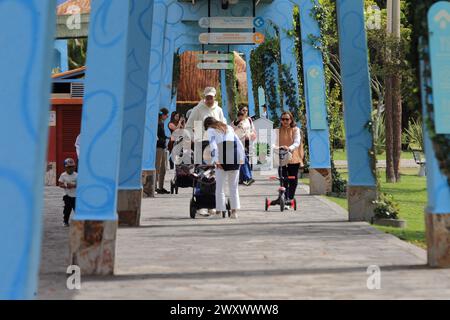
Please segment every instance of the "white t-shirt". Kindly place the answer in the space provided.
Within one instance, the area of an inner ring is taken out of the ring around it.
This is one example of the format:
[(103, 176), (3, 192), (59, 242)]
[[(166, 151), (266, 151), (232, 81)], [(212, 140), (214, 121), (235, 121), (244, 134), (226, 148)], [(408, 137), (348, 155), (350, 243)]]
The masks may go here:
[(223, 159), (222, 153), (222, 149), (217, 146), (227, 142), (236, 143), (237, 150), (236, 159), (240, 165), (245, 162), (245, 151), (242, 143), (235, 133), (231, 126), (226, 126), (229, 128), (225, 134), (217, 130), (210, 128), (207, 130), (207, 134), (210, 145), (211, 155), (211, 163), (230, 164), (234, 162), (234, 152), (229, 152), (227, 156), (228, 159)]
[[(66, 172), (63, 172), (60, 177), (59, 180), (60, 183), (68, 184), (66, 183), (76, 184), (77, 182), (77, 174), (78, 173), (74, 172), (70, 175)], [(75, 188), (71, 189), (65, 188), (65, 195), (75, 198), (76, 196), (76, 190)]]

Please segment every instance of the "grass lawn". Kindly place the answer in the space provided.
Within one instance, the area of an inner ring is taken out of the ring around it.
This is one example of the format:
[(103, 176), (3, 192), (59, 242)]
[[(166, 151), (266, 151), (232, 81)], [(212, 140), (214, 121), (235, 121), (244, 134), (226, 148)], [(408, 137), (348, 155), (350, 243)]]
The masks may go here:
[[(334, 160), (347, 160), (346, 150), (342, 149), (335, 149), (333, 153), (333, 156)], [(401, 159), (414, 159), (412, 152), (404, 151), (402, 151), (401, 154)], [(377, 159), (380, 160), (385, 160), (386, 158), (386, 154), (384, 153), (380, 155), (377, 155)]]
[[(401, 182), (396, 184), (385, 182), (385, 171), (380, 171), (381, 181), (381, 191), (393, 195), (395, 201), (399, 204), (400, 212), (399, 218), (407, 221), (407, 227), (403, 229), (388, 227), (374, 226), (380, 230), (392, 234), (403, 240), (410, 242), (423, 248), (426, 248), (425, 232), (424, 209), (427, 202), (426, 181), (426, 177), (417, 177), (417, 169), (401, 169), (402, 175)], [(326, 197), (344, 208), (348, 209), (346, 199), (331, 197)], [(348, 175), (345, 169), (341, 171), (343, 178), (347, 179)]]

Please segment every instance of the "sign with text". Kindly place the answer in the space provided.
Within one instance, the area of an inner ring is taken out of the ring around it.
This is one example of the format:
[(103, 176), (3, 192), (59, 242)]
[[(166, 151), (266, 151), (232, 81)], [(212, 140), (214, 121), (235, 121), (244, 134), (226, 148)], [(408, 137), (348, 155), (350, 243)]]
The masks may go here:
[(234, 55), (232, 53), (230, 54), (211, 54), (207, 53), (209, 54), (197, 54), (197, 59), (200, 61), (214, 61), (218, 60), (225, 61), (231, 61), (234, 59)]
[(264, 42), (265, 36), (261, 33), (201, 33), (199, 37), (199, 42), (202, 44), (260, 44)]
[(434, 103), (434, 117), (436, 132), (438, 134), (450, 134), (450, 2), (441, 1), (433, 5), (428, 12), (428, 19), (430, 39), (430, 56), (432, 72), (433, 101)]
[(262, 28), (265, 24), (265, 20), (261, 17), (208, 17), (204, 17), (199, 20), (199, 26), (202, 28), (237, 29), (241, 29)]
[(226, 63), (208, 62), (204, 62), (202, 63), (198, 63), (197, 66), (198, 69), (203, 69), (220, 70), (234, 69), (234, 65), (231, 61), (231, 63)]
[(308, 69), (307, 76), (307, 82), (308, 98), (310, 121), (310, 126), (312, 130), (327, 130), (327, 125), (326, 112), (324, 82), (325, 84), (323, 71), (318, 66), (314, 65)]

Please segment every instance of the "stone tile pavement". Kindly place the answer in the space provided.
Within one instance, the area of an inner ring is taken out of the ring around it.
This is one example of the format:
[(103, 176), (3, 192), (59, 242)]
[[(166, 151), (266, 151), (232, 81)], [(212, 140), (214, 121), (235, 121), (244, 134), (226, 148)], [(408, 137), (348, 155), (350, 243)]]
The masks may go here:
[[(61, 192), (55, 188), (47, 188), (45, 196), (45, 221), (39, 291), (38, 299), (397, 299), (450, 298), (450, 270), (429, 269), (426, 265), (426, 254), (424, 250), (404, 242), (393, 236), (381, 233), (366, 223), (347, 223), (347, 212), (319, 196), (307, 196), (306, 187), (301, 187), (298, 198), (299, 210), (281, 213), (276, 207), (264, 213), (264, 197), (275, 197), (277, 185), (265, 177), (258, 176), (255, 185), (240, 188), (243, 209), (238, 220), (213, 220), (202, 218), (193, 220), (189, 218), (189, 202), (192, 189), (180, 189), (180, 195), (166, 195), (143, 200), (142, 226), (138, 228), (119, 228), (116, 255), (116, 275), (112, 277), (82, 277), (82, 289), (71, 291), (65, 288), (68, 251), (68, 229), (62, 228), (62, 209)], [(381, 290), (371, 290), (367, 289), (367, 267), (374, 264), (381, 268)]]

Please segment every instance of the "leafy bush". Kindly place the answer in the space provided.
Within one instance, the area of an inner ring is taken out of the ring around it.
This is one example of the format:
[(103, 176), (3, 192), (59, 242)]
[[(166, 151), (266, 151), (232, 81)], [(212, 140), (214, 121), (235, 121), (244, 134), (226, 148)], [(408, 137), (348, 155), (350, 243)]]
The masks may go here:
[(334, 164), (334, 161), (331, 162), (332, 182), (332, 192), (342, 194), (346, 193), (347, 187), (347, 181), (341, 177), (340, 173), (337, 170)]
[(394, 200), (392, 195), (389, 195), (385, 193), (381, 193), (377, 200), (373, 201), (373, 204), (375, 204), (375, 208), (374, 210), (375, 214), (375, 218), (380, 219), (393, 219), (398, 220), (399, 211), (399, 207), (398, 205)]
[(385, 119), (384, 112), (378, 113), (376, 109), (372, 114), (373, 124), (373, 136), (375, 148), (375, 152), (377, 155), (381, 155), (385, 150), (386, 146), (386, 132)]
[(410, 149), (418, 149), (422, 151), (424, 151), (423, 131), (423, 127), (422, 122), (420, 119), (416, 120), (411, 118), (408, 122), (408, 129), (405, 129), (404, 135), (404, 139), (406, 143), (407, 142)]

